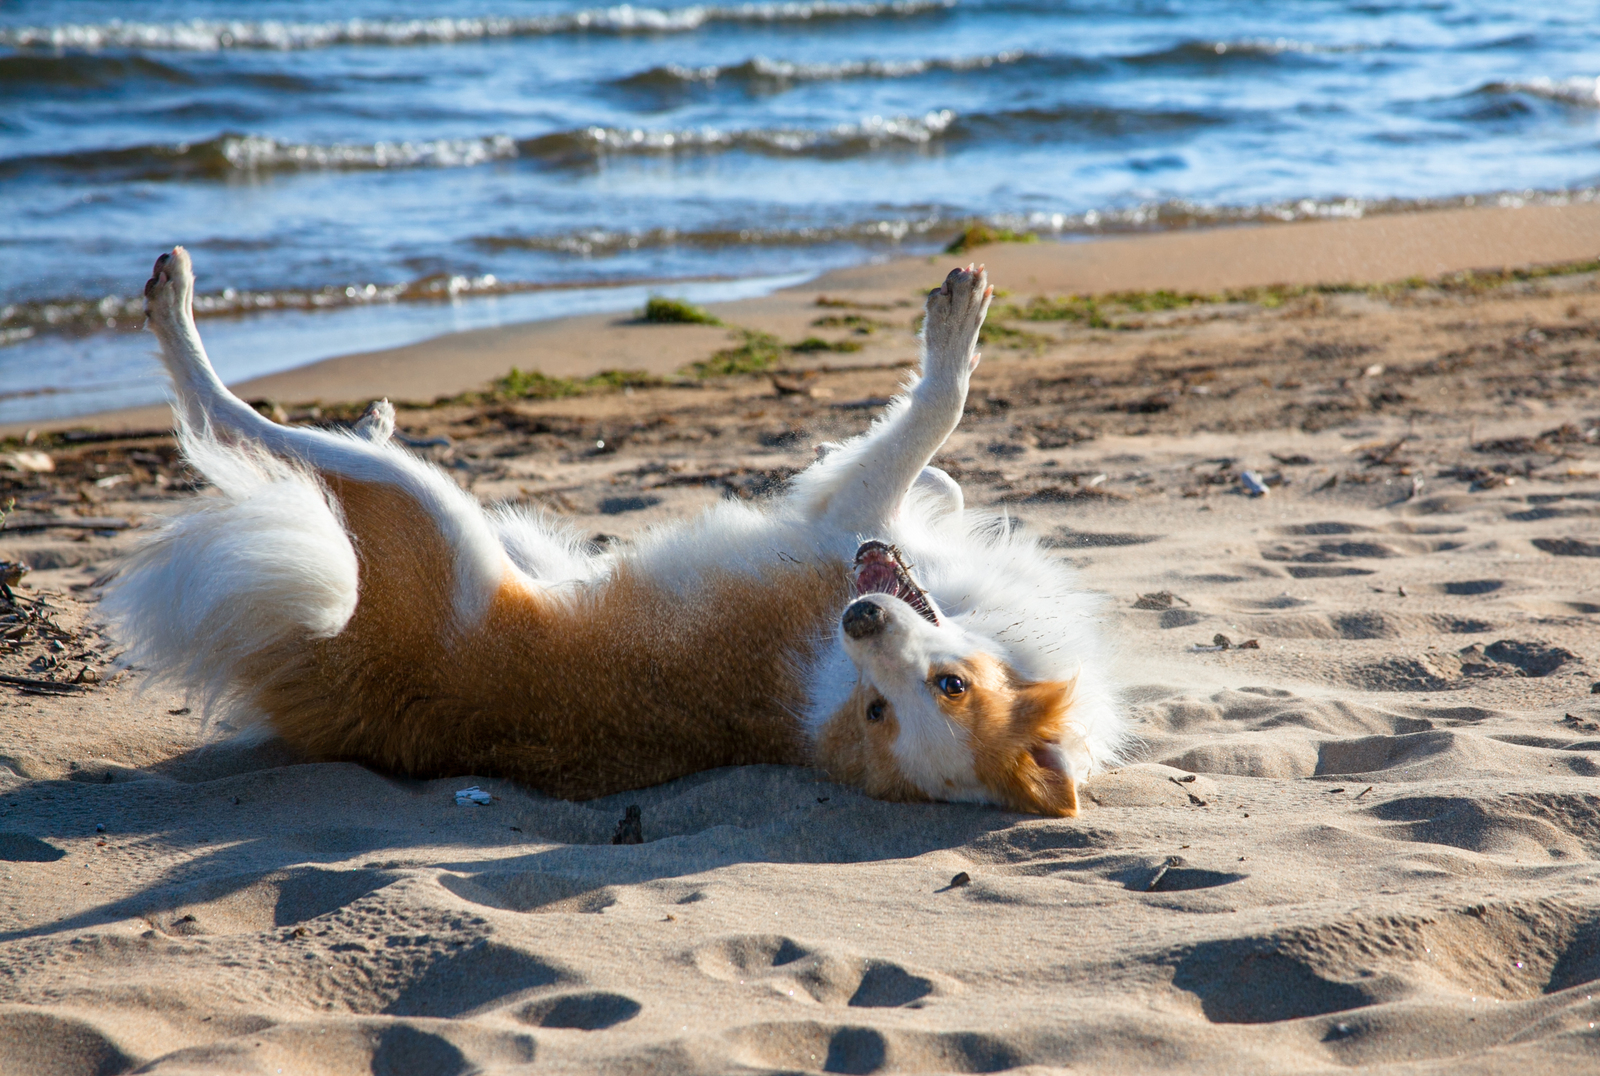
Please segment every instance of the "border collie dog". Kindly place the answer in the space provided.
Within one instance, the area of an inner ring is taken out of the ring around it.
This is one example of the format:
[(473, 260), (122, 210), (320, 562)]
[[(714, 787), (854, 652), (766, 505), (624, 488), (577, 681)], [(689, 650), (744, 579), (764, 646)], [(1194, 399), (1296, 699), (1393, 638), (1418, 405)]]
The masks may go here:
[(993, 293), (983, 268), (956, 269), (927, 299), (921, 370), (864, 434), (834, 447), (767, 504), (725, 501), (696, 518), (647, 532), (627, 549), (593, 554), (576, 532), (510, 506), (486, 510), (445, 474), (391, 443), (395, 411), (382, 401), (350, 433), (286, 427), (267, 420), (224, 388), (209, 362), (192, 318), (193, 268), (182, 247), (160, 257), (145, 290), (147, 314), (175, 388), (177, 430), (188, 461), (216, 487), (134, 552), (105, 591), (104, 608), (130, 658), (235, 722), (262, 723), (305, 757), (354, 761), (423, 778), (467, 774), (506, 777), (553, 796), (584, 800), (715, 767), (757, 763), (811, 765), (878, 798), (992, 803), (1016, 811), (1064, 817), (1078, 812), (1077, 782), (1116, 759), (1128, 733), (1109, 683), (1091, 597), (1075, 587), (1068, 569), (1005, 519), (965, 510), (960, 486), (929, 462), (962, 417), (979, 331)]

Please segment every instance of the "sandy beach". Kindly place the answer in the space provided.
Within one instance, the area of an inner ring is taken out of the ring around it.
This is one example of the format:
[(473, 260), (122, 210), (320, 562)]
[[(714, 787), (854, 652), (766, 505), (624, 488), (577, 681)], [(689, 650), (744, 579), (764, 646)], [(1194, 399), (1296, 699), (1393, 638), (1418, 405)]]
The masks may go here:
[[(1600, 346), (1600, 205), (1450, 211), (971, 251), (1006, 293), (996, 304), (963, 424), (936, 461), (963, 484), (969, 509), (1005, 512), (1044, 537), (1099, 592), (1139, 744), (1135, 760), (1090, 782), (1082, 818), (1054, 821), (968, 806), (877, 803), (803, 768), (730, 768), (586, 804), (556, 801), (477, 774), (426, 782), (289, 756), (279, 744), (214, 741), (184, 698), (145, 685), (96, 627), (93, 584), (161, 516), (202, 497), (154, 410), (3, 432), (0, 559), (29, 565), (0, 621), (0, 1073), (935, 1072), (1600, 1073)], [(319, 364), (238, 387), (301, 422), (343, 420), (374, 395), (401, 401), (400, 434), (480, 498), (543, 505), (609, 544), (727, 497), (764, 497), (811, 458), (812, 445), (862, 430), (914, 360), (916, 299), (956, 258), (867, 265), (712, 313), (783, 345), (777, 369), (744, 377), (683, 378), (680, 371), (738, 343), (734, 328), (583, 318), (474, 333)], [(564, 379), (641, 369), (661, 382), (547, 399), (475, 395), (514, 365)], [(643, 844), (611, 843), (631, 805), (640, 807)], [(493, 802), (459, 807), (452, 793), (476, 784)]]

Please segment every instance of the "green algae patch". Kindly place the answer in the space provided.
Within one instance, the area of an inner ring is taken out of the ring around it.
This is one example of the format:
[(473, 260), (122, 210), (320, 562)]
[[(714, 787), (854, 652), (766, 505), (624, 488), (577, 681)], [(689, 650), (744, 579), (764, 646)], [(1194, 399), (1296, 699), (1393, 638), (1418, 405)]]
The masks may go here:
[(662, 378), (640, 371), (607, 370), (587, 378), (553, 377), (538, 371), (522, 371), (514, 366), (507, 374), (491, 383), (490, 398), (503, 400), (516, 399), (553, 399), (617, 391), (627, 388), (657, 387), (665, 383)]
[(1018, 232), (1003, 228), (995, 228), (983, 223), (976, 223), (968, 227), (953, 239), (943, 250), (944, 254), (959, 254), (983, 246), (999, 243), (1035, 243), (1039, 241), (1037, 234), (1030, 232)]
[(722, 326), (724, 322), (704, 309), (685, 301), (656, 296), (652, 296), (648, 300), (642, 312), (640, 320), (647, 323), (660, 324), (699, 324), (715, 326)]
[(776, 336), (759, 330), (735, 329), (741, 339), (737, 345), (717, 351), (709, 359), (694, 363), (684, 369), (685, 374), (699, 378), (746, 375), (769, 372), (782, 358), (786, 351)]

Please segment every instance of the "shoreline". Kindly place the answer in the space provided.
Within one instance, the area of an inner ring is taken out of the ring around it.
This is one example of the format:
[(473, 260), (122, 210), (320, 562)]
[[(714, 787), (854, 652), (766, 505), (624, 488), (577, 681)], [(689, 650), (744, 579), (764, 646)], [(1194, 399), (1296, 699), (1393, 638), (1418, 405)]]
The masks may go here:
[[(1600, 256), (1600, 204), (1562, 206), (1480, 207), (1388, 214), (1351, 220), (1325, 220), (1110, 237), (1084, 242), (1001, 243), (959, 254), (908, 257), (839, 269), (764, 296), (705, 305), (727, 324), (790, 339), (806, 338), (818, 314), (817, 296), (831, 295), (890, 311), (884, 316), (909, 324), (917, 309), (915, 293), (937, 283), (945, 265), (968, 259), (985, 262), (998, 286), (1020, 301), (1029, 296), (1164, 290), (1209, 294), (1252, 287), (1382, 283), (1468, 271), (1556, 264)], [(337, 356), (232, 385), (241, 397), (295, 404), (346, 404), (381, 398), (421, 403), (482, 388), (514, 367), (557, 377), (585, 377), (607, 370), (638, 370), (665, 377), (729, 344), (728, 327), (632, 323), (626, 315), (606, 313), (562, 317), (443, 334), (411, 344)], [(165, 427), (171, 418), (164, 404), (0, 425), (0, 438), (84, 428), (119, 430)], [(905, 333), (891, 339), (871, 339), (847, 358), (851, 365), (890, 365), (915, 359), (914, 345)]]

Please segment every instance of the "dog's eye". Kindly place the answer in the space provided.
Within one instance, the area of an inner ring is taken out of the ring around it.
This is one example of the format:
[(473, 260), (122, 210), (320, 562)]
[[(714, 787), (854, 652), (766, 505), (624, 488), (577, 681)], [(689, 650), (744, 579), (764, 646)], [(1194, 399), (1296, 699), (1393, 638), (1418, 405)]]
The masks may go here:
[(959, 697), (967, 691), (967, 684), (960, 676), (948, 674), (937, 678), (936, 685), (943, 694), (952, 698)]
[(884, 719), (886, 704), (882, 699), (878, 699), (869, 704), (866, 711), (867, 720), (873, 722), (878, 722)]

